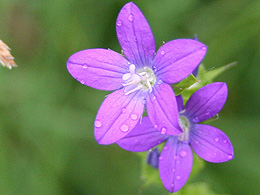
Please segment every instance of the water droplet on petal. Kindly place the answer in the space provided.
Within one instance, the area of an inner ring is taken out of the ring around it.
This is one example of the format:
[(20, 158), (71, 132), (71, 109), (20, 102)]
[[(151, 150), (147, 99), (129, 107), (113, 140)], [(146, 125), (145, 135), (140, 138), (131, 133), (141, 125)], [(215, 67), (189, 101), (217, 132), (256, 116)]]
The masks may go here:
[(161, 156), (160, 155), (159, 160), (162, 160), (164, 158)]
[(176, 176), (176, 179), (179, 180), (181, 179), (181, 176)]
[(87, 65), (83, 65), (83, 69), (87, 69), (89, 67)]
[(199, 117), (195, 117), (194, 119), (193, 117), (193, 122), (197, 123), (198, 121), (199, 123)]
[(161, 51), (161, 55), (164, 55), (165, 53), (165, 51)]
[(199, 144), (199, 141), (195, 141), (196, 144)]
[(133, 120), (137, 120), (138, 119), (138, 115), (136, 114), (131, 114), (131, 119)]
[(177, 159), (177, 163), (180, 163), (179, 159), (178, 161)]
[(80, 82), (81, 84), (85, 84), (84, 80), (81, 80)]
[(137, 37), (135, 35), (134, 37), (134, 41), (136, 42), (137, 41)]
[(116, 25), (119, 26), (123, 25), (121, 24), (123, 23), (119, 20), (120, 21), (117, 21)]
[(219, 138), (217, 136), (214, 140), (216, 141), (214, 142), (218, 142), (219, 140)]
[(181, 151), (179, 152), (181, 157), (186, 157), (187, 156), (187, 152), (183, 150), (179, 150)]
[(135, 138), (135, 142), (138, 142), (137, 138), (136, 140)]
[(210, 112), (208, 111), (204, 114), (207, 116), (211, 115), (210, 114)]
[(120, 127), (120, 129), (121, 131), (126, 132), (129, 130), (129, 126), (124, 124)]
[(155, 129), (159, 127), (158, 126), (156, 123), (154, 126)]
[(144, 104), (146, 104), (146, 99), (143, 99), (142, 102)]
[(102, 125), (101, 121), (97, 120), (94, 122), (95, 127), (101, 127)]
[(178, 156), (176, 155), (174, 155), (173, 159), (176, 160), (178, 160)]
[(126, 112), (126, 108), (122, 108), (121, 111), (122, 115), (123, 114)]
[(133, 20), (134, 22), (134, 17), (131, 13), (128, 18), (128, 20), (132, 22)]
[(153, 71), (156, 72), (157, 71), (157, 67), (156, 66), (152, 66)]
[(161, 134), (166, 134), (167, 129), (164, 127), (162, 128), (161, 129)]
[(206, 50), (208, 48), (204, 46), (204, 47), (201, 48), (204, 50)]
[(172, 168), (172, 172), (175, 172), (177, 170), (173, 169)]
[(229, 160), (233, 158), (232, 154), (231, 156), (230, 154), (228, 157)]
[(214, 153), (212, 154), (215, 156), (218, 154)]
[(163, 149), (165, 150), (168, 150), (168, 147), (166, 146), (165, 145)]

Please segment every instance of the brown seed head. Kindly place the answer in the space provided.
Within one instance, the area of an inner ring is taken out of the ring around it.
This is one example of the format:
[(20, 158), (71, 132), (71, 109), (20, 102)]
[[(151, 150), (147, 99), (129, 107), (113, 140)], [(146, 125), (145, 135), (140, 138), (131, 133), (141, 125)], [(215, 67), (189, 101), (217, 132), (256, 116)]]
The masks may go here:
[(0, 40), (0, 64), (4, 65), (2, 66), (9, 68), (7, 69), (12, 69), (12, 67), (17, 67), (17, 65), (14, 61), (14, 57), (11, 55), (10, 50), (11, 50), (4, 42)]

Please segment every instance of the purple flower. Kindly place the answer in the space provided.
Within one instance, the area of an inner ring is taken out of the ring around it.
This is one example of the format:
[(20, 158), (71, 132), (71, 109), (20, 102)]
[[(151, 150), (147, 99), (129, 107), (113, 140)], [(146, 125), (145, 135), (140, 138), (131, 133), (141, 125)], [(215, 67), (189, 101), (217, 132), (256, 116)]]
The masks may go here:
[(196, 154), (205, 160), (210, 162), (217, 163), (225, 162), (234, 158), (233, 147), (228, 137), (220, 130), (212, 126), (198, 123), (208, 119), (216, 115), (222, 108), (226, 100), (228, 91), (225, 83), (217, 82), (205, 86), (194, 93), (187, 102), (184, 110), (181, 95), (177, 98), (179, 110), (179, 122), (183, 131), (184, 132), (177, 136), (162, 134), (154, 128), (148, 117), (144, 117), (141, 124), (137, 124), (131, 133), (116, 143), (122, 148), (130, 151), (139, 152), (145, 151), (150, 149), (165, 141), (166, 141), (159, 158), (159, 171), (162, 182), (166, 189), (171, 192), (175, 192), (181, 189), (186, 182), (192, 169), (192, 164), (193, 160), (191, 146), (196, 153)]
[[(116, 90), (105, 99), (98, 112), (94, 123), (95, 129), (95, 137), (99, 144), (110, 144), (115, 142), (127, 135), (135, 126), (141, 118), (146, 104), (148, 114), (152, 122), (158, 130), (171, 135), (175, 135), (180, 133), (181, 129), (178, 124), (178, 117), (177, 105), (173, 90), (169, 84), (178, 82), (187, 77), (201, 62), (206, 52), (206, 46), (198, 41), (190, 39), (180, 39), (171, 41), (165, 44), (155, 53), (155, 43), (153, 35), (149, 25), (141, 11), (134, 3), (130, 2), (123, 7), (118, 16), (116, 23), (116, 28), (117, 36), (125, 57), (113, 51), (105, 49), (90, 49), (77, 52), (70, 57), (67, 63), (67, 67), (70, 74), (76, 79), (83, 84), (101, 90)], [(176, 116), (170, 118), (168, 116)]]

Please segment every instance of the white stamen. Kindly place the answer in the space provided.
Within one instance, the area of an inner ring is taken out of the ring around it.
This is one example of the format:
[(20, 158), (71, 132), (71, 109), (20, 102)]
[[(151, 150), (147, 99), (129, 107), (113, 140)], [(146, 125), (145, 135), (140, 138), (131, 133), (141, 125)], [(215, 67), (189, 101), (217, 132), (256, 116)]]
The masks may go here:
[(145, 90), (149, 90), (149, 92), (152, 92), (152, 88), (156, 81), (156, 78), (152, 69), (148, 67), (145, 67), (141, 68), (141, 71), (139, 71), (140, 69), (136, 71), (136, 68), (134, 64), (131, 64), (129, 67), (129, 72), (123, 75), (122, 79), (126, 82), (122, 84), (125, 88), (125, 94), (127, 95), (138, 90), (142, 90), (141, 89)]

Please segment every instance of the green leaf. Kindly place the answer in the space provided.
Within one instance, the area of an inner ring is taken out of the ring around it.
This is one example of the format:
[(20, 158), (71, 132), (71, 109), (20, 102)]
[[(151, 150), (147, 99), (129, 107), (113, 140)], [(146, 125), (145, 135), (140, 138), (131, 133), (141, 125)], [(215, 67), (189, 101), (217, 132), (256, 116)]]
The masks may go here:
[(195, 76), (191, 74), (191, 75), (186, 78), (180, 82), (174, 85), (174, 89), (175, 95), (179, 95), (180, 94), (186, 89), (190, 87), (196, 83), (198, 82), (198, 80)]

